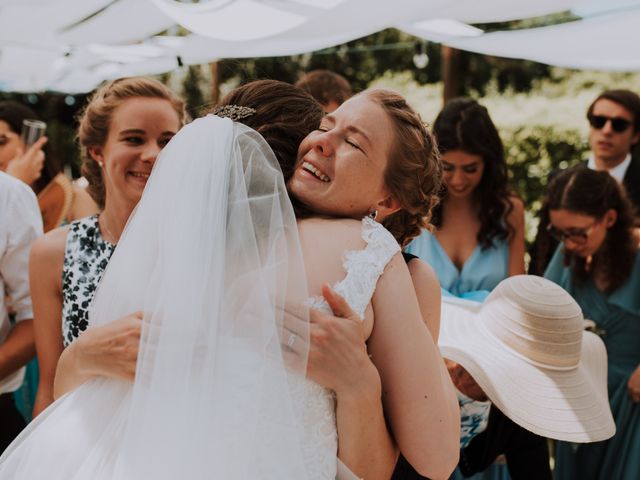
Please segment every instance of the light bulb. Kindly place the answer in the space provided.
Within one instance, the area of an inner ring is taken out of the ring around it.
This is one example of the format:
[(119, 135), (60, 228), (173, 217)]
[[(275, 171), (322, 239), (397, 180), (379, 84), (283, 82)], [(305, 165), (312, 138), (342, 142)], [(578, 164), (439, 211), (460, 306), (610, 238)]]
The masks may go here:
[(426, 67), (429, 63), (429, 59), (428, 55), (424, 52), (420, 52), (413, 55), (413, 62), (416, 68), (422, 69)]

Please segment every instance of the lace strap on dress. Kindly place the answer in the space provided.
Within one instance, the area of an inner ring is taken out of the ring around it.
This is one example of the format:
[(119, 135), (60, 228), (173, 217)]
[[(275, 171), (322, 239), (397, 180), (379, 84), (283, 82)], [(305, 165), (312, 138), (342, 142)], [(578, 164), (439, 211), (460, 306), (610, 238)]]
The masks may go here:
[(368, 245), (362, 250), (354, 250), (345, 252), (343, 266), (346, 272), (345, 278), (337, 283), (333, 288), (349, 301), (350, 306), (363, 318), (365, 310), (371, 299), (375, 290), (378, 279), (383, 272), (386, 266), (396, 253), (400, 251), (400, 246), (390, 232), (385, 227), (368, 217), (362, 219), (362, 237)]

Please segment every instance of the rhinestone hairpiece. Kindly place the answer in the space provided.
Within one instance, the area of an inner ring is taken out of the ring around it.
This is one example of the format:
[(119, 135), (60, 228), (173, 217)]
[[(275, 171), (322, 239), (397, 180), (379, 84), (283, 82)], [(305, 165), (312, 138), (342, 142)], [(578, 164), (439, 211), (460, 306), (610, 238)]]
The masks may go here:
[(220, 117), (228, 118), (232, 120), (237, 121), (247, 117), (251, 116), (256, 113), (256, 110), (253, 108), (236, 105), (227, 105), (215, 108), (211, 113)]

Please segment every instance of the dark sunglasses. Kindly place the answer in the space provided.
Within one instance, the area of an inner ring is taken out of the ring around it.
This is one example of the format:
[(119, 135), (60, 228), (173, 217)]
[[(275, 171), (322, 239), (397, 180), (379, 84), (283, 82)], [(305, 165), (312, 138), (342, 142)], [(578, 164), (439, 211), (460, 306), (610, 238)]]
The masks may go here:
[(614, 131), (618, 133), (622, 133), (628, 129), (632, 122), (624, 118), (616, 117), (610, 117), (602, 115), (589, 115), (588, 119), (591, 126), (596, 129), (602, 129), (606, 124), (609, 120), (611, 122), (611, 126)]
[(597, 223), (597, 220), (593, 225), (583, 230), (573, 230), (568, 232), (558, 229), (551, 224), (547, 225), (547, 231), (553, 238), (559, 242), (564, 242), (569, 239), (572, 243), (581, 245), (585, 243)]

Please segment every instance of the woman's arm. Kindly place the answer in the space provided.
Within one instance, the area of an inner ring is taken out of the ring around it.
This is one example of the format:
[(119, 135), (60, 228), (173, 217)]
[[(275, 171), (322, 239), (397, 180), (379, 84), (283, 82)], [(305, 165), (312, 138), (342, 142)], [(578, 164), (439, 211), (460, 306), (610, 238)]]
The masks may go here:
[(448, 477), (458, 463), (460, 421), (458, 404), (450, 378), (438, 349), (424, 323), (408, 270), (401, 255), (397, 254), (387, 266), (379, 281), (372, 301), (375, 317), (373, 331), (368, 341), (369, 351), (381, 377), (384, 409), (399, 448), (410, 464), (422, 475), (435, 479)]
[(640, 364), (631, 375), (628, 381), (628, 392), (631, 398), (634, 403), (640, 403)]
[(31, 319), (27, 319), (17, 323), (17, 325), (12, 329), (7, 337), (0, 345), (0, 380), (14, 373), (21, 368), (32, 359), (35, 353), (33, 335), (33, 323)]
[(105, 325), (89, 328), (78, 337), (61, 355), (56, 369), (53, 395), (55, 399), (76, 388), (88, 380), (97, 376), (123, 379), (133, 381), (135, 374), (142, 322), (142, 312), (135, 312)]
[(525, 273), (524, 257), (525, 251), (525, 229), (524, 206), (522, 201), (518, 197), (512, 196), (511, 201), (513, 208), (506, 220), (513, 230), (512, 234), (509, 238), (509, 254), (508, 277)]
[[(322, 288), (322, 293), (335, 315), (313, 310), (309, 311), (309, 320), (300, 320), (292, 310), (285, 317), (282, 343), (286, 345), (285, 356), (294, 366), (299, 364), (301, 354), (306, 360), (307, 378), (335, 392), (336, 398), (336, 416), (338, 439), (338, 457), (356, 476), (370, 480), (388, 480), (391, 476), (397, 460), (397, 451), (386, 425), (382, 406), (380, 377), (368, 355), (365, 340), (367, 333), (361, 318), (352, 310), (344, 299), (325, 284)], [(304, 342), (289, 344), (291, 332), (306, 332), (308, 327), (309, 338), (308, 351)]]
[(414, 287), (422, 316), (425, 324), (429, 330), (435, 343), (437, 343), (439, 335), (440, 323), (441, 288), (436, 274), (432, 267), (422, 260), (415, 257), (407, 264)]
[(29, 265), (30, 288), (32, 299), (34, 316), (33, 320), (35, 340), (39, 369), (39, 383), (33, 411), (35, 417), (53, 402), (53, 385), (56, 366), (63, 349), (61, 320), (62, 312), (62, 274), (67, 228), (53, 230), (35, 242), (31, 251)]

